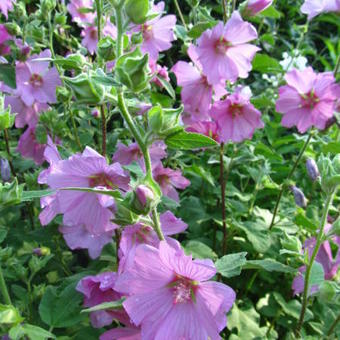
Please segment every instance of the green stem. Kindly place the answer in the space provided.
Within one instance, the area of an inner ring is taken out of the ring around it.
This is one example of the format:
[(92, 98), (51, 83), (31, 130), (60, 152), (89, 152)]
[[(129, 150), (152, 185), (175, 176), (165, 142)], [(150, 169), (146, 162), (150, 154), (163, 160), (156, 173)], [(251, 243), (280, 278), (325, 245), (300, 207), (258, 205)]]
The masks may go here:
[(105, 158), (106, 156), (106, 142), (107, 126), (105, 110), (105, 104), (102, 104), (100, 107), (101, 116), (102, 126), (102, 154)]
[(222, 0), (223, 12), (223, 20), (225, 24), (227, 21), (228, 16), (227, 11), (227, 7), (226, 0)]
[(96, 0), (95, 3), (96, 3), (97, 21), (97, 32), (98, 42), (100, 41), (101, 37), (101, 21), (102, 7), (101, 0)]
[[(127, 124), (131, 133), (135, 139), (139, 146), (143, 155), (146, 171), (146, 178), (147, 178), (153, 181), (151, 160), (147, 144), (144, 140), (139, 131), (133, 119), (128, 110), (124, 97), (123, 89), (119, 87), (117, 96), (118, 98), (118, 106), (121, 114), (123, 118)], [(117, 36), (116, 45), (117, 51), (116, 50), (117, 59), (122, 56), (123, 52), (123, 33), (122, 9), (125, 0), (123, 0), (115, 7), (116, 15)], [(159, 215), (155, 207), (152, 212), (152, 217), (154, 224), (154, 228), (160, 240), (164, 240), (165, 239), (160, 226)]]
[(226, 255), (227, 235), (226, 212), (225, 198), (225, 194), (226, 184), (224, 176), (224, 164), (223, 160), (224, 152), (224, 143), (220, 143), (220, 176), (221, 196), (221, 202), (222, 216), (223, 234), (222, 251), (222, 255)]
[(16, 177), (16, 173), (12, 162), (12, 156), (10, 150), (9, 138), (9, 134), (7, 129), (4, 129), (4, 136), (6, 148), (7, 153), (8, 157), (8, 160), (12, 174), (15, 178)]
[[(290, 180), (292, 177), (300, 161), (310, 142), (314, 134), (311, 130), (309, 135), (294, 164), (289, 174), (286, 179), (286, 181)], [(281, 185), (281, 188), (276, 202), (271, 223), (269, 227), (270, 231), (274, 225), (276, 216), (278, 212), (279, 205), (284, 192), (286, 188), (284, 185)]]
[(309, 289), (309, 284), (311, 272), (312, 267), (319, 250), (322, 243), (323, 238), (324, 234), (324, 228), (327, 222), (327, 216), (335, 194), (335, 190), (332, 193), (328, 194), (324, 208), (322, 218), (320, 224), (320, 229), (317, 237), (316, 244), (311, 257), (309, 263), (306, 268), (306, 272), (304, 280), (304, 289), (303, 293), (302, 306), (298, 323), (297, 327), (295, 331), (296, 335), (299, 336), (302, 327), (307, 306)]
[(4, 299), (4, 301), (7, 305), (11, 305), (12, 304), (8, 291), (5, 280), (3, 276), (1, 265), (0, 266), (0, 290), (2, 295)]
[(70, 113), (71, 120), (74, 132), (75, 138), (76, 143), (80, 151), (82, 148), (79, 137), (76, 123), (74, 117), (72, 109), (68, 106), (68, 110)]
[(340, 321), (340, 313), (337, 318), (334, 321), (328, 331), (327, 334), (329, 336), (335, 331), (336, 327)]
[(336, 77), (339, 71), (340, 67), (340, 56), (339, 54), (337, 61), (334, 71), (334, 77)]
[(177, 10), (182, 23), (185, 29), (187, 30), (187, 26), (182, 12), (178, 2), (177, 0), (174, 0), (175, 5)]

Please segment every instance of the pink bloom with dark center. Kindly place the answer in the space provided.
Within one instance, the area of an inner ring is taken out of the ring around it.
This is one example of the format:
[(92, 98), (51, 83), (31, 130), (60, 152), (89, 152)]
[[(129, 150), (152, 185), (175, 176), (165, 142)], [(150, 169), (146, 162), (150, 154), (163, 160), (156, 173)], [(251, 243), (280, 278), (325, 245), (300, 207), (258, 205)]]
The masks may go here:
[(336, 93), (338, 90), (339, 85), (336, 84), (333, 74), (329, 72), (316, 74), (310, 66), (302, 71), (294, 69), (286, 74), (285, 78), (288, 84), (279, 88), (279, 98), (276, 103), (276, 110), (283, 114), (282, 125), (289, 128), (296, 126), (301, 134), (305, 132), (311, 127), (314, 126), (321, 130), (325, 128), (327, 122), (333, 115), (336, 103), (337, 97)]
[[(338, 250), (335, 259), (333, 257), (330, 242), (327, 240), (322, 243), (320, 248), (316, 256), (315, 261), (321, 264), (323, 268), (324, 272), (324, 280), (332, 280), (337, 273), (340, 263), (340, 236), (336, 236), (332, 238), (334, 243), (338, 246)], [(302, 293), (304, 289), (304, 278), (302, 274), (306, 271), (306, 266), (299, 267), (299, 274), (295, 278), (292, 285), (292, 288), (294, 292), (294, 295)], [(310, 259), (316, 245), (316, 239), (317, 238), (313, 237), (306, 240), (304, 246), (305, 253), (306, 250)], [(319, 286), (315, 285), (310, 288), (310, 294), (316, 293), (319, 289)], [(331, 225), (329, 223), (325, 228), (326, 233), (331, 229)]]
[(50, 58), (52, 53), (48, 50), (45, 50), (38, 55), (33, 56), (24, 63), (18, 63), (16, 67), (16, 75), (17, 91), (25, 105), (30, 107), (36, 101), (43, 104), (56, 102), (56, 87), (61, 85), (61, 81), (57, 70), (55, 67), (49, 68), (49, 61), (35, 61), (35, 59), (42, 58)]
[[(126, 271), (133, 262), (136, 247), (141, 244), (146, 244), (158, 247), (160, 241), (156, 233), (152, 227), (141, 223), (132, 226), (128, 226), (123, 229), (119, 250), (120, 263), (119, 268), (119, 273)], [(167, 236), (174, 235), (185, 231), (188, 225), (175, 216), (170, 210), (160, 215), (160, 222), (163, 233), (168, 243), (174, 248), (178, 248), (178, 242)]]
[(12, 39), (11, 35), (8, 32), (5, 26), (0, 24), (0, 55), (5, 55), (9, 54), (11, 50), (7, 43), (5, 43)]
[(247, 42), (257, 39), (257, 34), (256, 30), (250, 23), (243, 21), (238, 11), (235, 11), (225, 25), (221, 22), (212, 29), (206, 30), (198, 40), (198, 48), (197, 46), (198, 59), (202, 65), (204, 75), (206, 75), (207, 79), (210, 84), (217, 84), (224, 80), (228, 80), (232, 82), (236, 81), (238, 77), (247, 78), (248, 74), (252, 67), (251, 62), (259, 48)]
[(50, 188), (57, 190), (56, 199), (59, 210), (54, 213), (62, 213), (64, 224), (72, 226), (77, 225), (85, 225), (89, 233), (93, 235), (100, 235), (118, 227), (110, 222), (114, 215), (115, 204), (114, 200), (111, 196), (89, 192), (76, 191), (72, 190), (58, 190), (69, 187), (86, 188), (91, 188), (103, 190), (114, 190), (121, 189), (125, 191), (129, 189), (129, 177), (118, 163), (108, 165), (105, 158), (89, 147), (86, 147), (82, 155), (76, 154), (65, 160), (60, 161), (50, 167), (50, 172), (47, 177), (46, 181)]
[[(157, 60), (160, 52), (170, 49), (172, 45), (171, 42), (176, 39), (173, 31), (175, 27), (176, 21), (176, 16), (172, 15), (167, 15), (162, 18), (160, 14), (158, 16), (140, 26), (139, 30), (142, 32), (143, 38), (143, 42), (141, 46), (141, 52), (149, 54), (150, 59)], [(157, 13), (161, 13), (164, 9), (164, 2), (161, 2), (154, 6), (154, 11)]]
[(78, 25), (83, 26), (87, 24), (91, 24), (93, 23), (96, 16), (97, 15), (93, 12), (86, 12), (86, 9), (93, 9), (93, 0), (71, 0), (67, 7), (68, 12), (70, 13), (72, 17), (72, 21), (76, 22)]
[[(110, 302), (119, 300), (122, 298), (122, 294), (118, 293), (114, 288), (117, 280), (117, 273), (111, 272), (106, 272), (93, 276), (88, 276), (80, 280), (76, 288), (80, 292), (84, 295), (84, 307), (92, 307), (105, 302)], [(124, 310), (103, 310), (101, 311), (96, 311), (91, 313), (90, 316), (93, 327), (100, 328), (111, 324), (114, 319), (116, 319), (124, 323), (129, 323), (129, 319)]]
[(175, 249), (162, 240), (157, 248), (147, 245), (141, 245), (137, 247), (133, 266), (126, 272), (119, 276), (115, 286), (116, 291), (129, 295), (123, 304), (126, 311), (134, 324), (141, 327), (141, 334), (143, 339), (159, 339), (166, 340), (181, 339), (214, 340), (221, 339), (219, 333), (226, 325), (226, 314), (231, 308), (235, 300), (235, 292), (229, 287), (218, 282), (208, 281), (217, 273), (212, 260), (193, 260), (191, 256), (186, 256), (182, 249)]
[(179, 202), (179, 196), (175, 188), (180, 189), (184, 189), (190, 185), (190, 181), (183, 176), (180, 170), (175, 170), (168, 168), (164, 168), (161, 163), (153, 169), (153, 176), (156, 182), (160, 185), (163, 195), (164, 195), (178, 202)]
[[(97, 48), (98, 40), (98, 34), (97, 27), (95, 26), (88, 26), (82, 30), (81, 35), (83, 37), (82, 41), (82, 45), (87, 48), (90, 54), (92, 55), (96, 52)], [(115, 26), (108, 20), (106, 24), (103, 29), (102, 34), (104, 36), (110, 36), (114, 39), (118, 38), (117, 37), (117, 30)]]
[(340, 0), (305, 0), (305, 1), (301, 8), (301, 12), (308, 15), (308, 20), (310, 20), (322, 13), (331, 12), (340, 12)]
[(213, 95), (215, 92), (215, 97), (218, 99), (227, 93), (225, 89), (225, 85), (223, 80), (214, 85), (209, 83), (206, 76), (202, 72), (202, 66), (197, 57), (197, 49), (191, 44), (188, 49), (188, 54), (193, 62), (193, 64), (181, 61), (177, 62), (172, 69), (176, 76), (178, 85), (182, 87), (181, 94), (181, 98), (185, 107), (185, 111), (191, 114), (190, 119), (186, 119), (185, 123), (190, 120), (191, 121), (204, 120), (210, 117), (208, 114), (211, 106)]
[(236, 143), (244, 141), (246, 139), (251, 139), (256, 129), (265, 127), (261, 119), (261, 112), (256, 109), (250, 102), (251, 93), (249, 87), (239, 87), (233, 94), (228, 96), (225, 100), (217, 102), (211, 107), (211, 115), (218, 125), (220, 140), (227, 143), (231, 141)]
[(274, 0), (250, 0), (247, 2), (247, 6), (245, 10), (247, 14), (248, 15), (253, 16), (263, 11), (267, 8), (272, 5), (273, 1)]
[(41, 165), (43, 163), (44, 159), (44, 152), (46, 145), (40, 144), (37, 142), (35, 134), (35, 128), (33, 127), (28, 127), (24, 133), (21, 136), (19, 140), (17, 150), (24, 158), (33, 159), (34, 161), (37, 165)]
[[(15, 119), (15, 124), (16, 128), (22, 128), (27, 125), (31, 127), (35, 127), (38, 121), (39, 113), (49, 110), (49, 106), (46, 104), (36, 102), (31, 106), (26, 106), (19, 96), (9, 96), (5, 95), (5, 107), (11, 107), (11, 113), (16, 114)], [(16, 93), (18, 92), (13, 92)]]
[[(128, 165), (135, 161), (140, 165), (143, 170), (145, 169), (144, 160), (143, 155), (138, 144), (136, 143), (132, 143), (128, 146), (121, 143), (118, 143), (116, 152), (114, 154), (112, 160), (114, 162), (118, 162), (123, 165)], [(149, 148), (149, 150), (152, 166), (153, 168), (160, 164), (161, 160), (167, 156), (166, 150), (166, 146), (163, 141), (153, 143)]]
[(14, 0), (1, 0), (0, 3), (0, 12), (2, 12), (6, 18), (7, 20), (8, 16), (8, 11), (14, 10), (13, 9), (13, 4)]
[(186, 131), (191, 132), (202, 134), (207, 136), (213, 139), (218, 142), (221, 142), (219, 134), (219, 128), (216, 122), (212, 121), (204, 121), (200, 122), (196, 122), (191, 125), (187, 128), (186, 127)]

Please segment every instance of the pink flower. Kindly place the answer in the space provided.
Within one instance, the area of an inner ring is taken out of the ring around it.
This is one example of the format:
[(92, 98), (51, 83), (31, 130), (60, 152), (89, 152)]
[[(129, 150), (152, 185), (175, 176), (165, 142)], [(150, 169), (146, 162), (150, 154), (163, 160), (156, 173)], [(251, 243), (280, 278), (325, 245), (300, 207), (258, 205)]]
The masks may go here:
[(247, 78), (248, 74), (252, 67), (251, 62), (256, 53), (260, 49), (253, 45), (247, 43), (257, 38), (257, 34), (256, 30), (250, 23), (243, 21), (239, 13), (236, 10), (225, 25), (221, 22), (212, 29), (206, 30), (198, 40), (198, 46), (197, 51), (198, 55), (198, 59), (201, 63), (203, 68), (203, 72), (207, 77), (209, 84), (217, 84), (222, 80), (228, 80), (232, 82), (236, 81), (238, 77)]
[(224, 142), (241, 142), (247, 139), (251, 139), (254, 133), (255, 129), (265, 127), (261, 119), (261, 114), (250, 102), (251, 93), (249, 88), (245, 87), (246, 88), (238, 87), (232, 95), (228, 96), (225, 100), (217, 102), (211, 107), (211, 115), (218, 125), (220, 140)]
[(121, 327), (110, 330), (104, 333), (100, 336), (100, 340), (142, 340), (140, 332), (140, 328), (138, 328), (132, 325), (128, 327), (121, 328)]
[[(11, 107), (11, 113), (16, 114), (15, 119), (15, 124), (16, 128), (22, 128), (27, 125), (31, 127), (35, 127), (38, 121), (39, 113), (45, 111), (49, 109), (49, 105), (36, 102), (31, 106), (26, 106), (19, 96), (9, 96), (5, 95), (5, 107)], [(17, 94), (17, 90), (13, 93)]]
[(126, 311), (134, 324), (141, 327), (141, 334), (143, 339), (160, 339), (164, 340), (183, 339), (210, 339), (215, 340), (220, 339), (219, 333), (226, 325), (226, 312), (230, 310), (235, 300), (235, 292), (229, 287), (221, 283), (208, 281), (217, 273), (212, 260), (192, 260), (192, 256), (186, 256), (182, 249), (173, 249), (165, 241), (161, 241), (158, 248), (147, 245), (141, 245), (137, 247), (133, 266), (118, 278), (115, 287), (117, 291), (129, 295), (123, 304)]
[[(338, 247), (337, 254), (335, 260), (333, 257), (331, 248), (329, 240), (323, 242), (316, 256), (315, 261), (322, 265), (324, 272), (324, 279), (329, 280), (333, 279), (337, 272), (340, 264), (340, 237), (336, 236), (332, 238), (334, 242)], [(299, 273), (294, 279), (292, 286), (295, 295), (302, 293), (304, 289), (304, 278), (302, 274), (306, 271), (306, 266), (299, 267)], [(310, 260), (316, 244), (315, 236), (306, 240), (304, 246), (305, 253), (307, 251)], [(310, 287), (310, 295), (318, 291), (319, 287), (317, 285)], [(325, 228), (326, 233), (331, 229), (331, 225), (329, 223)]]
[(50, 167), (50, 172), (47, 177), (46, 181), (50, 188), (57, 190), (56, 196), (58, 210), (54, 214), (62, 213), (64, 224), (72, 226), (77, 225), (85, 225), (89, 233), (93, 235), (100, 235), (105, 232), (115, 229), (117, 226), (110, 222), (114, 214), (115, 204), (114, 199), (110, 196), (88, 192), (68, 190), (58, 190), (64, 188), (69, 187), (92, 188), (116, 190), (117, 189), (128, 190), (129, 186), (129, 178), (118, 163), (108, 165), (105, 158), (89, 147), (86, 147), (82, 155), (76, 154), (65, 160), (60, 161)]
[(101, 253), (104, 246), (112, 241), (113, 231), (102, 232), (97, 234), (92, 233), (83, 225), (77, 225), (75, 226), (63, 226), (59, 227), (59, 231), (62, 233), (66, 243), (71, 250), (80, 249), (87, 249), (89, 254), (90, 258), (94, 259), (99, 257)]
[[(118, 293), (114, 288), (117, 278), (117, 273), (111, 272), (105, 272), (95, 276), (88, 276), (80, 280), (76, 288), (80, 292), (84, 295), (84, 307), (92, 307), (100, 304), (104, 302), (108, 302), (120, 300), (122, 298), (122, 294)], [(100, 328), (111, 324), (114, 319), (116, 319), (124, 323), (129, 323), (129, 319), (124, 310), (103, 310), (90, 313), (90, 316), (93, 327)]]
[(286, 74), (285, 78), (288, 84), (279, 88), (279, 98), (276, 103), (276, 110), (283, 114), (282, 125), (289, 128), (296, 126), (301, 134), (305, 132), (313, 125), (319, 129), (324, 129), (328, 120), (333, 116), (333, 112), (335, 108), (337, 98), (336, 93), (338, 90), (339, 85), (336, 86), (334, 76), (329, 72), (316, 74), (310, 66), (302, 71), (294, 69)]
[(0, 55), (5, 55), (9, 54), (11, 50), (9, 46), (5, 43), (10, 40), (11, 40), (11, 35), (9, 35), (9, 34), (5, 26), (5, 25), (0, 24)]
[(203, 121), (201, 122), (196, 122), (189, 126), (186, 130), (186, 131), (190, 132), (199, 133), (207, 136), (213, 139), (218, 142), (221, 142), (219, 134), (219, 128), (216, 122), (212, 121)]
[(190, 181), (182, 176), (181, 170), (175, 170), (168, 168), (164, 168), (161, 163), (153, 169), (153, 176), (160, 186), (163, 194), (164, 195), (178, 202), (179, 202), (179, 196), (175, 188), (181, 189), (185, 189), (186, 187), (190, 185)]
[(42, 58), (50, 58), (52, 53), (48, 50), (45, 50), (38, 55), (33, 56), (24, 63), (18, 63), (16, 67), (16, 80), (18, 93), (26, 106), (32, 106), (35, 100), (36, 101), (43, 104), (56, 102), (56, 87), (61, 85), (61, 81), (57, 70), (55, 67), (49, 68), (49, 61), (35, 61), (35, 59)]
[(195, 121), (209, 118), (208, 114), (212, 102), (213, 94), (214, 92), (217, 99), (226, 94), (225, 85), (223, 80), (216, 84), (215, 85), (209, 84), (206, 76), (202, 72), (202, 66), (197, 57), (197, 49), (191, 44), (188, 49), (188, 54), (193, 62), (195, 64), (180, 61), (175, 64), (172, 69), (176, 76), (178, 85), (182, 87), (181, 96), (182, 101), (185, 107), (185, 111), (191, 114), (190, 120)]
[[(132, 226), (128, 226), (123, 229), (119, 250), (120, 263), (119, 270), (120, 273), (126, 271), (133, 262), (136, 247), (141, 244), (147, 244), (158, 248), (159, 242), (159, 238), (153, 228), (141, 223)], [(163, 233), (168, 243), (175, 248), (179, 248), (176, 240), (166, 236), (174, 235), (185, 231), (188, 225), (175, 216), (170, 210), (160, 215), (160, 222)]]
[[(82, 41), (82, 45), (87, 48), (90, 54), (92, 55), (96, 52), (97, 48), (98, 40), (98, 34), (97, 27), (95, 26), (88, 26), (82, 30), (81, 35), (83, 37)], [(114, 39), (116, 39), (117, 35), (117, 31), (115, 26), (108, 20), (102, 31), (103, 36), (110, 36)]]
[(161, 88), (163, 88), (163, 84), (161, 82), (158, 78), (158, 77), (163, 79), (168, 82), (170, 82), (170, 79), (168, 73), (168, 69), (166, 66), (162, 66), (156, 63), (158, 62), (151, 59), (149, 59), (149, 65), (151, 72), (153, 75), (154, 76), (151, 81)]
[(43, 156), (46, 145), (40, 144), (37, 142), (35, 134), (35, 128), (33, 127), (28, 127), (27, 129), (21, 136), (18, 143), (17, 151), (25, 158), (33, 159), (34, 161), (37, 165), (41, 165), (42, 164), (44, 160), (44, 156)]
[(0, 3), (0, 12), (2, 12), (6, 18), (7, 20), (8, 16), (8, 11), (14, 10), (13, 9), (13, 4), (14, 0), (1, 0)]
[[(149, 54), (150, 59), (157, 60), (160, 52), (170, 49), (172, 45), (171, 42), (176, 39), (173, 31), (175, 27), (176, 21), (176, 16), (172, 15), (167, 15), (162, 18), (160, 14), (158, 16), (140, 26), (139, 30), (142, 32), (143, 38), (143, 42), (141, 46), (141, 52)], [(164, 2), (161, 2), (154, 6), (154, 10), (157, 14), (163, 12), (164, 8)]]
[(261, 12), (273, 4), (273, 0), (249, 0), (247, 4), (247, 6), (245, 10), (248, 15), (253, 16)]
[(71, 0), (67, 7), (68, 12), (70, 13), (72, 17), (72, 21), (76, 22), (78, 25), (83, 26), (87, 24), (91, 24), (93, 23), (96, 16), (96, 14), (92, 12), (86, 13), (85, 14), (84, 9), (93, 9), (93, 0)]
[(305, 1), (301, 8), (301, 12), (308, 15), (308, 20), (312, 19), (316, 16), (322, 13), (329, 12), (340, 12), (340, 0), (305, 0)]
[[(145, 168), (143, 155), (137, 143), (132, 143), (128, 146), (121, 143), (118, 143), (116, 151), (113, 156), (112, 161), (121, 163), (123, 165), (128, 165), (135, 161), (136, 161), (144, 171)], [(167, 156), (165, 143), (160, 141), (161, 142), (156, 142), (152, 144), (149, 148), (150, 158), (151, 156), (152, 167), (156, 167), (161, 161), (161, 160)]]

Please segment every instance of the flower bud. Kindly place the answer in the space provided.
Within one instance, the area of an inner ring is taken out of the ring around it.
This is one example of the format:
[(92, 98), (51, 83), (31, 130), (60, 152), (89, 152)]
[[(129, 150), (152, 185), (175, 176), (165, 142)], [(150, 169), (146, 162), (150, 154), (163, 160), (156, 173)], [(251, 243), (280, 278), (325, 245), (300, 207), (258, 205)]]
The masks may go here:
[(50, 255), (51, 252), (49, 248), (45, 247), (38, 247), (40, 248), (35, 248), (33, 251), (34, 254), (40, 257), (43, 256)]
[(320, 173), (316, 163), (314, 160), (315, 159), (308, 158), (306, 162), (306, 166), (307, 172), (312, 181), (315, 181), (320, 177)]
[(150, 79), (150, 70), (148, 64), (148, 54), (142, 55), (139, 49), (137, 49), (121, 57), (117, 60), (115, 72), (119, 82), (124, 85), (132, 91), (136, 93), (140, 92), (146, 89), (149, 85)]
[(272, 4), (273, 0), (249, 0), (244, 10), (244, 15), (249, 16), (254, 16), (267, 8)]
[(146, 22), (149, 9), (149, 0), (127, 0), (125, 4), (125, 11), (127, 15), (132, 22), (136, 24), (142, 24)]
[(48, 17), (46, 16), (50, 15), (50, 12), (53, 11), (56, 6), (56, 0), (41, 0), (40, 3), (41, 12), (43, 16)]
[(133, 194), (131, 202), (131, 208), (135, 213), (140, 214), (147, 215), (152, 209), (157, 201), (156, 197), (152, 189), (144, 184), (139, 184), (136, 188)]
[(285, 238), (281, 239), (281, 243), (284, 249), (286, 249), (292, 252), (299, 253), (301, 253), (302, 249), (302, 244), (298, 237), (289, 235), (285, 232), (284, 233), (284, 237)]
[(13, 36), (16, 36), (21, 34), (21, 30), (20, 26), (13, 22), (9, 22), (4, 24), (6, 28), (8, 33)]
[(67, 16), (65, 14), (61, 13), (56, 13), (55, 18), (55, 23), (59, 25), (65, 25), (67, 21)]
[(295, 186), (291, 186), (290, 189), (292, 192), (294, 196), (294, 198), (296, 205), (302, 208), (306, 208), (307, 204), (307, 200), (304, 194), (300, 189)]
[(72, 97), (72, 93), (65, 87), (57, 87), (56, 90), (56, 97), (58, 102), (67, 103)]
[(5, 183), (5, 185), (0, 184), (0, 205), (7, 206), (15, 205), (20, 203), (21, 201), (22, 194), (23, 190), (23, 185), (19, 185), (17, 179), (16, 177), (12, 183)]
[(75, 97), (79, 103), (91, 105), (96, 105), (101, 103), (104, 99), (105, 95), (105, 91), (104, 86), (100, 84), (91, 78), (91, 74), (79, 74), (77, 77), (71, 78), (65, 77), (65, 82), (67, 86), (71, 89)]
[(138, 216), (133, 212), (132, 211), (130, 206), (127, 202), (123, 201), (118, 201), (117, 199), (116, 204), (116, 210), (114, 214), (114, 220), (113, 218), (114, 223), (115, 223), (121, 226), (133, 225), (133, 224), (137, 223), (138, 219)]
[(115, 59), (115, 42), (110, 36), (106, 36), (100, 40), (97, 46), (97, 53), (100, 57), (101, 58), (106, 61), (110, 61)]
[(98, 118), (100, 115), (100, 113), (98, 109), (96, 108), (91, 111), (91, 115), (95, 118)]
[(0, 163), (1, 177), (4, 182), (8, 182), (10, 180), (11, 176), (11, 172), (9, 163), (7, 159), (0, 158)]

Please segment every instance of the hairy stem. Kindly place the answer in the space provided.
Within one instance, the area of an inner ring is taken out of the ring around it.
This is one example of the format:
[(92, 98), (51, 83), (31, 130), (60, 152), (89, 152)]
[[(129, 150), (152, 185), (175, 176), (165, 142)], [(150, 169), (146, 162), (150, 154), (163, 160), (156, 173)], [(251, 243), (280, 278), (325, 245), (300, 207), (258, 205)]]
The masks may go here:
[(183, 25), (186, 30), (187, 30), (187, 26), (182, 12), (178, 2), (177, 0), (174, 0), (175, 5), (180, 18)]
[(75, 121), (72, 109), (71, 109), (68, 104), (68, 110), (70, 114), (72, 125), (73, 127), (75, 140), (77, 145), (80, 151), (82, 148), (79, 137), (78, 132), (77, 126)]
[(304, 281), (304, 288), (302, 302), (302, 306), (298, 323), (297, 327), (295, 331), (296, 335), (299, 336), (302, 327), (307, 306), (309, 289), (309, 284), (311, 272), (312, 267), (319, 250), (322, 243), (323, 238), (324, 234), (324, 228), (327, 222), (328, 213), (334, 198), (335, 193), (334, 191), (328, 195), (324, 207), (323, 214), (321, 219), (319, 232), (317, 237), (316, 244), (310, 259), (306, 267), (306, 271)]
[(4, 129), (4, 136), (6, 147), (7, 154), (8, 156), (8, 160), (12, 174), (15, 178), (16, 177), (16, 173), (12, 162), (12, 156), (10, 151), (9, 138), (9, 134), (7, 129)]
[[(122, 88), (118, 88), (118, 106), (121, 114), (123, 118), (127, 124), (129, 129), (139, 146), (143, 155), (146, 171), (146, 178), (153, 181), (152, 168), (151, 160), (147, 144), (137, 127), (132, 117), (129, 112), (128, 108), (125, 102), (123, 90)], [(124, 0), (123, 0), (115, 7), (116, 15), (117, 37), (116, 43), (117, 53), (117, 59), (122, 56), (123, 52), (123, 34), (122, 7), (124, 4)], [(157, 208), (154, 208), (152, 212), (152, 219), (154, 223), (154, 228), (160, 240), (165, 240), (160, 223)]]
[[(306, 141), (297, 158), (291, 170), (286, 179), (286, 180), (290, 180), (295, 172), (296, 169), (300, 161), (310, 142), (314, 134), (315, 133), (311, 132), (310, 133)], [(282, 185), (276, 202), (275, 206), (271, 223), (269, 227), (269, 231), (273, 228), (275, 221), (276, 216), (278, 212), (279, 205), (284, 192), (286, 188), (284, 185)]]
[(226, 184), (224, 176), (224, 164), (223, 160), (224, 152), (224, 143), (220, 143), (220, 176), (221, 196), (221, 202), (222, 216), (223, 232), (223, 236), (222, 249), (223, 255), (226, 254), (227, 236), (226, 212), (225, 199), (225, 194)]
[(105, 104), (102, 104), (100, 107), (101, 116), (102, 126), (102, 154), (105, 158), (106, 156), (106, 142), (107, 126), (105, 110)]
[(334, 321), (328, 331), (327, 334), (329, 336), (335, 331), (336, 327), (340, 321), (340, 313), (337, 318)]
[(340, 67), (340, 56), (339, 54), (337, 61), (333, 74), (334, 74), (334, 77), (336, 77), (339, 71)]

